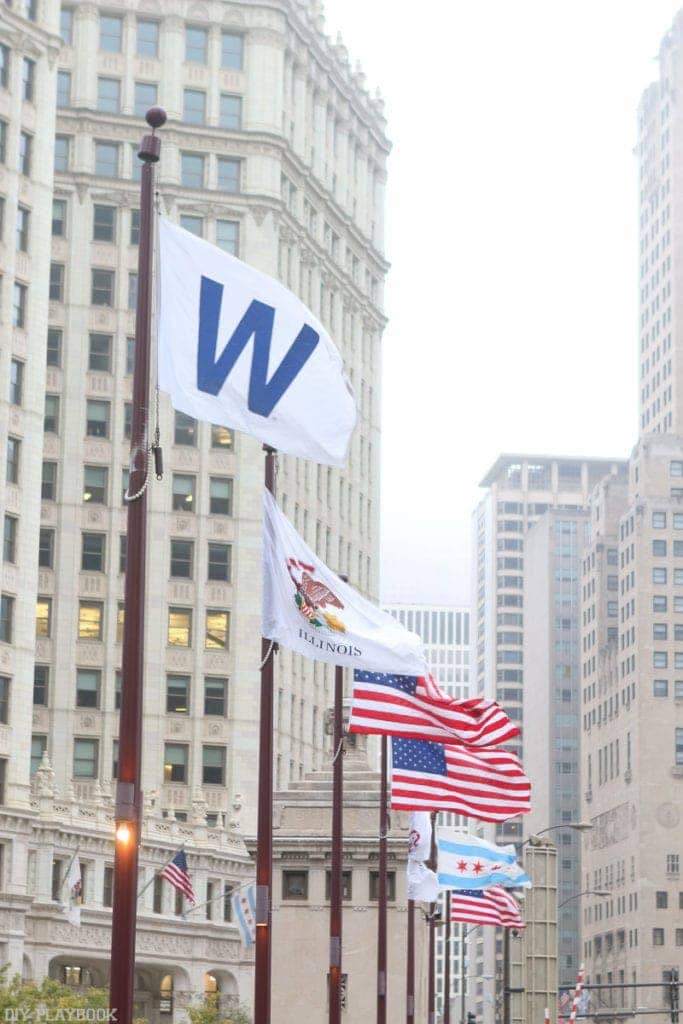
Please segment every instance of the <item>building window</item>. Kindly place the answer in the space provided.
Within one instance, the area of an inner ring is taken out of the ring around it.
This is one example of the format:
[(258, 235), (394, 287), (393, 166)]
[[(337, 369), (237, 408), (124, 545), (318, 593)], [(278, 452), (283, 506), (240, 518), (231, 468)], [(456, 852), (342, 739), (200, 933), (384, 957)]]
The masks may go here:
[(667, 597), (663, 595), (654, 595), (653, 598), (653, 612), (667, 612)]
[(8, 718), (11, 680), (8, 676), (0, 675), (0, 723), (5, 724), (8, 722)]
[(10, 50), (8, 46), (4, 44), (0, 44), (0, 87), (7, 89), (9, 84), (10, 62)]
[(24, 57), (22, 61), (22, 99), (28, 102), (32, 102), (34, 98), (35, 84), (35, 62), (29, 58)]
[(227, 130), (239, 130), (241, 127), (242, 115), (242, 97), (228, 94), (221, 94), (220, 101), (220, 127)]
[(93, 240), (107, 242), (116, 242), (116, 208), (112, 206), (99, 204), (95, 204), (93, 208)]
[(188, 747), (184, 744), (176, 744), (166, 743), (164, 753), (164, 782), (187, 783)]
[(197, 422), (193, 417), (189, 416), (184, 413), (175, 411), (174, 434), (174, 444), (185, 446), (196, 446), (197, 442)]
[(677, 727), (675, 731), (675, 765), (679, 767), (683, 765), (683, 728)]
[(225, 251), (233, 255), (238, 256), (239, 252), (239, 222), (223, 220), (216, 221), (216, 245)]
[(62, 263), (51, 262), (50, 266), (49, 285), (49, 301), (64, 302), (64, 290), (65, 268)]
[(59, 109), (70, 107), (71, 97), (71, 73), (64, 70), (59, 70), (57, 74), (57, 89), (56, 102)]
[(241, 161), (238, 159), (219, 157), (217, 161), (217, 187), (220, 191), (235, 194), (240, 192), (241, 167)]
[(103, 637), (103, 617), (104, 607), (103, 602), (80, 600), (79, 605), (78, 628), (78, 638), (91, 641), (100, 641)]
[(91, 371), (111, 373), (111, 361), (112, 345), (113, 339), (111, 335), (99, 333), (89, 334), (88, 369)]
[(20, 282), (15, 281), (13, 289), (13, 299), (12, 322), (14, 327), (23, 328), (26, 326), (26, 311), (28, 287)]
[(181, 156), (181, 184), (185, 187), (199, 189), (204, 188), (204, 175), (205, 159), (203, 156), (191, 153), (183, 153)]
[(183, 122), (191, 124), (204, 124), (206, 120), (206, 94), (203, 90), (189, 89), (185, 88), (184, 93)]
[(0, 641), (8, 643), (12, 642), (13, 633), (14, 597), (3, 593), (0, 597)]
[(652, 512), (652, 524), (653, 528), (657, 529), (661, 529), (666, 528), (667, 523), (666, 518), (666, 512)]
[(153, 913), (162, 913), (163, 905), (163, 878), (158, 874), (154, 876), (153, 891)]
[(653, 682), (653, 696), (658, 697), (668, 697), (668, 680), (664, 679), (655, 679)]
[(82, 738), (74, 738), (73, 774), (75, 778), (96, 778), (98, 774), (98, 765), (99, 743), (98, 739)]
[(207, 64), (207, 50), (208, 34), (206, 29), (188, 26), (185, 33), (186, 46), (185, 47), (185, 59), (189, 62), (203, 64)]
[(225, 747), (205, 746), (202, 749), (202, 784), (221, 785), (225, 785)]
[(110, 142), (95, 142), (95, 175), (113, 178), (118, 178), (119, 170), (119, 148), (118, 144)]
[(62, 42), (67, 46), (71, 46), (73, 37), (73, 8), (62, 7), (60, 11), (60, 34)]
[(30, 176), (32, 164), (32, 155), (33, 135), (21, 130), (19, 140), (19, 156), (18, 167), (19, 173), (25, 176)]
[(192, 623), (192, 610), (188, 608), (170, 607), (168, 614), (168, 622), (167, 641), (169, 646), (190, 647), (192, 639), (191, 635)]
[(106, 504), (107, 496), (107, 468), (98, 466), (84, 466), (84, 489), (83, 500), (92, 504)]
[(120, 113), (120, 88), (121, 84), (118, 79), (102, 77), (98, 77), (97, 82), (97, 109), (99, 112)]
[[(379, 896), (379, 873), (374, 871), (370, 871), (369, 884), (369, 894), (371, 900), (378, 900)], [(394, 901), (396, 897), (396, 876), (394, 871), (387, 871), (387, 900)]]
[(65, 172), (69, 169), (70, 140), (67, 136), (58, 135), (55, 137), (54, 160), (54, 168), (55, 172)]
[(670, 476), (673, 477), (679, 478), (683, 477), (683, 461), (679, 460), (671, 460), (670, 463)]
[(664, 937), (664, 928), (653, 928), (652, 933), (652, 942), (654, 946), (662, 946), (665, 944)]
[(679, 854), (674, 854), (670, 853), (666, 855), (666, 868), (667, 874), (674, 875), (679, 875)]
[(113, 907), (113, 896), (114, 874), (113, 866), (109, 865), (105, 865), (104, 869), (103, 882), (102, 902), (104, 907), (109, 908)]
[(135, 310), (137, 306), (138, 282), (138, 275), (134, 272), (129, 272), (128, 277), (128, 310)]
[(44, 596), (38, 596), (36, 602), (36, 637), (50, 638), (51, 634), (51, 621), (52, 601), (50, 597)]
[(190, 512), (194, 512), (194, 500), (195, 478), (194, 476), (178, 474), (173, 474), (172, 481), (172, 509), (177, 511)]
[(93, 269), (91, 273), (91, 304), (113, 307), (114, 303), (114, 287), (115, 275), (114, 271), (108, 270), (99, 270)]
[(127, 554), (127, 535), (123, 534), (119, 536), (119, 574), (124, 574), (126, 570)]
[(187, 714), (189, 710), (189, 699), (190, 677), (185, 675), (167, 675), (166, 711), (170, 713), (180, 713)]
[(56, 500), (57, 480), (57, 463), (53, 461), (42, 461), (41, 498), (44, 500)]
[(40, 766), (44, 753), (47, 749), (47, 736), (43, 735), (34, 734), (31, 739), (30, 772), (32, 777)]
[(110, 403), (107, 401), (88, 399), (86, 405), (86, 435), (92, 437), (105, 438), (109, 438)]
[(21, 445), (20, 439), (8, 436), (7, 444), (6, 467), (6, 483), (18, 484), (19, 479), (19, 469)]
[(21, 406), (23, 394), (24, 368), (24, 364), (21, 360), (12, 359), (10, 363), (9, 396), (9, 402), (14, 405)]
[(149, 109), (157, 105), (158, 88), (156, 83), (140, 82), (135, 82), (134, 110), (135, 116), (144, 118)]
[(229, 612), (223, 610), (207, 609), (206, 614), (205, 649), (227, 649), (229, 645)]
[(656, 909), (667, 909), (668, 905), (668, 891), (656, 891), (655, 896), (655, 903)]
[(170, 576), (191, 579), (193, 575), (193, 551), (194, 545), (193, 541), (181, 540), (171, 540), (170, 572)]
[(104, 572), (105, 568), (106, 534), (97, 533), (82, 533), (82, 548), (81, 567), (82, 571)]
[(666, 623), (653, 623), (653, 640), (666, 640), (668, 636), (668, 627)]
[(110, 52), (120, 53), (122, 45), (122, 20), (120, 17), (105, 15), (100, 15), (100, 49)]
[(55, 530), (48, 528), (40, 528), (39, 535), (39, 567), (49, 569), (53, 569), (54, 551), (54, 542)]
[(228, 680), (222, 677), (205, 677), (204, 684), (204, 714), (207, 715), (224, 717), (226, 713)]
[(229, 451), (234, 450), (234, 431), (229, 428), (219, 425), (211, 425), (211, 447), (218, 450)]
[(159, 23), (152, 21), (139, 19), (137, 22), (137, 56), (158, 57), (159, 32)]
[[(139, 245), (140, 229), (140, 209), (134, 209), (131, 211), (130, 232), (130, 244), (134, 246)], [(132, 373), (132, 363), (131, 365), (131, 369), (125, 371)]]
[(54, 328), (48, 328), (47, 337), (47, 342), (46, 365), (60, 368), (61, 364), (62, 330)]
[(308, 871), (304, 870), (283, 870), (282, 875), (282, 900), (304, 900), (308, 899)]
[(231, 545), (219, 543), (210, 542), (208, 546), (208, 579), (226, 582), (230, 582), (231, 576)]
[(16, 217), (16, 243), (17, 251), (22, 252), (28, 252), (30, 232), (30, 210), (18, 205)]
[(47, 706), (48, 702), (49, 684), (49, 665), (34, 664), (34, 671), (33, 696), (33, 704), (39, 706)]
[(116, 643), (122, 643), (124, 638), (125, 614), (125, 607), (123, 602), (118, 602), (117, 605), (116, 628), (116, 635), (115, 639)]
[(198, 237), (203, 237), (204, 229), (204, 221), (202, 217), (190, 215), (181, 215), (180, 220), (180, 226), (185, 230), (193, 234)]
[(13, 564), (16, 562), (16, 553), (17, 531), (18, 521), (16, 517), (5, 513), (4, 519), (3, 536), (3, 561)]
[(221, 42), (221, 67), (237, 70), (241, 70), (243, 66), (243, 37), (237, 34), (228, 32), (223, 32)]
[(116, 671), (115, 674), (114, 705), (115, 710), (120, 710), (121, 704), (122, 680), (122, 671)]
[(666, 540), (658, 539), (654, 539), (652, 542), (652, 554), (655, 556), (666, 556), (667, 552), (667, 544)]
[(51, 232), (53, 237), (64, 237), (66, 233), (66, 217), (67, 207), (66, 200), (60, 199), (53, 199), (52, 206), (52, 217)]
[(224, 478), (210, 477), (210, 513), (228, 516), (233, 516), (233, 480), (230, 478)]
[(77, 669), (76, 707), (93, 708), (100, 708), (101, 673), (97, 670), (81, 669)]

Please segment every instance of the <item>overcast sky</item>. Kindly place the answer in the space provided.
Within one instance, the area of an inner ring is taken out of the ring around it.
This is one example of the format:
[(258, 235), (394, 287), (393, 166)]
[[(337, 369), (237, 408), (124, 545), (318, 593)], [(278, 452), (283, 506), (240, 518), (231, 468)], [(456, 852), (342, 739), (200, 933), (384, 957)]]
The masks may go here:
[(389, 136), (393, 143), (387, 200), (387, 254), (392, 265), (385, 297), (390, 324), (384, 336), (382, 496), (383, 599), (466, 603), (469, 599), (470, 516), (478, 497), (478, 483), (501, 451), (625, 457), (637, 437), (637, 228), (636, 109), (643, 89), (658, 76), (658, 47), (680, 4), (671, 0), (517, 0), (438, 0), (416, 6), (391, 0), (326, 0), (326, 31), (333, 37), (339, 29), (353, 61), (360, 59), (370, 89), (379, 86), (386, 102)]

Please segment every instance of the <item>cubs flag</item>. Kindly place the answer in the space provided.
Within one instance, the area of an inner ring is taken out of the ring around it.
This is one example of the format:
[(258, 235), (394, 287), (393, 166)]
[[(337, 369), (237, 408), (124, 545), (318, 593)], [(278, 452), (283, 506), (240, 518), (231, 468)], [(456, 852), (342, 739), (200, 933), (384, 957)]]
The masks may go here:
[(409, 847), (407, 865), (407, 885), (408, 899), (429, 902), (436, 902), (440, 889), (436, 874), (423, 863), (431, 854), (432, 827), (429, 813), (419, 811), (410, 813), (409, 824), (410, 831), (409, 838)]
[(357, 670), (354, 674), (353, 698), (349, 728), (350, 732), (393, 735), (408, 738), (436, 741), (458, 742), (471, 746), (496, 746), (519, 734), (519, 729), (496, 702), (479, 697), (460, 701), (443, 693), (431, 676), (415, 677)]
[(255, 941), (256, 919), (256, 900), (255, 896), (256, 888), (253, 883), (248, 886), (240, 889), (232, 895), (232, 902), (233, 918), (239, 928), (243, 944), (247, 947), (251, 946)]
[(383, 612), (346, 584), (321, 561), (298, 534), (278, 507), (272, 495), (266, 490), (264, 496), (262, 635), (304, 656), (336, 665), (358, 668), (425, 674), (426, 664), (422, 642), (417, 635), (408, 631), (393, 617)]
[(521, 928), (525, 927), (521, 917), (519, 904), (512, 895), (499, 885), (485, 890), (458, 890), (451, 893), (451, 921), (490, 925), (513, 928)]
[(503, 749), (469, 747), (459, 744), (448, 744), (392, 737), (391, 807), (398, 810), (421, 810), (453, 812), (482, 821), (500, 822), (530, 811), (530, 784), (516, 755)]
[(437, 871), (439, 883), (443, 889), (477, 890), (499, 885), (518, 888), (531, 886), (531, 879), (517, 863), (514, 845), (499, 846), (487, 841), (451, 828), (442, 828), (437, 838), (438, 862)]
[(170, 395), (173, 408), (195, 418), (249, 433), (273, 448), (317, 462), (343, 467), (356, 421), (355, 402), (343, 370), (341, 356), (321, 323), (294, 294), (274, 279), (162, 217), (159, 222), (160, 284), (158, 375), (160, 388)]

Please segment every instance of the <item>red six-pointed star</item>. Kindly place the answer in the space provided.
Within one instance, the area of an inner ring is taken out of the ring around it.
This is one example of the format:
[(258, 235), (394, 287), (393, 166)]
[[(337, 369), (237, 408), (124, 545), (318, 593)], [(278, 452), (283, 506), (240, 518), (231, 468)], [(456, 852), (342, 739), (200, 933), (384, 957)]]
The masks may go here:
[(466, 871), (467, 867), (467, 862), (463, 860), (462, 860), (458, 862), (457, 866), (459, 871), (462, 872)]
[(480, 873), (483, 869), (481, 863), (477, 861), (473, 866), (473, 869), (476, 874)]

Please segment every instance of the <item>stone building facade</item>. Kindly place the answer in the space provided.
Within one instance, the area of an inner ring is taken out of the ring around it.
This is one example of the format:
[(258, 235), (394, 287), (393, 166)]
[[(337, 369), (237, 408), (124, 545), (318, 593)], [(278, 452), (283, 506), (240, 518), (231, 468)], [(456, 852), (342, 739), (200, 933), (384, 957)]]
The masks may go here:
[[(359, 421), (345, 471), (283, 457), (278, 460), (277, 500), (311, 547), (370, 597), (378, 597), (380, 343), (383, 328), (385, 135), (382, 101), (368, 93), (342, 42), (327, 38), (317, 0), (277, 0), (273, 3), (124, 0), (114, 3), (13, 0), (0, 8), (0, 201), (3, 215), (1, 311), (12, 343), (1, 347), (0, 435), (6, 466), (0, 487), (4, 519), (0, 661), (5, 721), (1, 724), (3, 891), (12, 902), (2, 943), (13, 970), (75, 977), (69, 966), (102, 978), (102, 967), (83, 955), (100, 944), (61, 939), (68, 965), (44, 954), (40, 939), (50, 928), (31, 924), (39, 901), (48, 901), (61, 863), (87, 842), (84, 921), (91, 911), (106, 922), (106, 869), (111, 859), (111, 800), (116, 774), (126, 536), (125, 491), (130, 429), (139, 218), (139, 145), (146, 109), (158, 102), (167, 110), (157, 182), (159, 212), (288, 284), (323, 321), (338, 345), (357, 398)], [(158, 421), (166, 468), (164, 480), (150, 486), (143, 769), (149, 827), (140, 859), (145, 871), (166, 861), (184, 841), (200, 900), (243, 882), (252, 872), (243, 839), (255, 831), (260, 601), (260, 538), (263, 456), (256, 440), (175, 415), (161, 394)], [(282, 788), (321, 764), (326, 748), (323, 722), (333, 671), (281, 650), (275, 675), (276, 783)], [(251, 998), (235, 927), (216, 913), (212, 922), (184, 919), (183, 959), (196, 966), (171, 970), (177, 989), (199, 996), (218, 959), (208, 955), (210, 931), (217, 928), (226, 956), (221, 990), (235, 998)], [(159, 978), (152, 972), (138, 981), (160, 1012)], [(54, 900), (49, 911), (64, 931)]]

